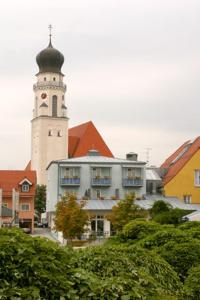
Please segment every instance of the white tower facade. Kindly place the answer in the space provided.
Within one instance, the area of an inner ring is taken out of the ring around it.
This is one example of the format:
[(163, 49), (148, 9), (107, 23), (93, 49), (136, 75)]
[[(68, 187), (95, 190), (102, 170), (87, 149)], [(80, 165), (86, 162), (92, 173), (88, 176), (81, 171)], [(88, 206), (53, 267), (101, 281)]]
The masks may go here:
[(64, 62), (64, 56), (52, 46), (51, 39), (51, 34), (50, 37), (50, 41), (48, 47), (39, 53), (36, 58), (37, 63), (39, 67), (39, 72), (37, 75), (37, 82), (33, 85), (34, 95), (34, 104), (32, 124), (31, 143), (31, 169), (37, 171), (37, 184), (46, 184), (47, 180), (46, 175), (46, 169), (49, 163), (54, 160), (63, 159), (68, 158), (68, 126), (67, 109), (65, 103), (65, 98), (66, 86), (63, 82), (63, 78), (64, 76), (61, 71), (61, 68)]

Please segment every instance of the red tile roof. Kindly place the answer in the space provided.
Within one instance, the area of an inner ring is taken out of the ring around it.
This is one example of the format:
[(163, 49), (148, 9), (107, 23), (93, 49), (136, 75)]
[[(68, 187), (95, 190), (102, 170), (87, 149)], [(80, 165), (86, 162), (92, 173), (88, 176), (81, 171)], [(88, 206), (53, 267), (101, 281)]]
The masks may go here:
[[(102, 156), (113, 157), (114, 157), (112, 153), (104, 141), (102, 137), (92, 122), (93, 121), (89, 121), (89, 122), (84, 123), (69, 129), (68, 132), (68, 154), (69, 158), (76, 157), (85, 156), (88, 154), (89, 150), (93, 149), (98, 150), (98, 151)], [(30, 171), (31, 169), (31, 162), (30, 160), (25, 169), (25, 171)]]
[(189, 141), (186, 142), (182, 145), (167, 159), (165, 161), (161, 166), (161, 169), (165, 169), (166, 170), (166, 174), (164, 176), (163, 181), (164, 185), (166, 184), (175, 177), (178, 173), (192, 157), (200, 148), (200, 137), (197, 137), (193, 142)]
[(112, 153), (106, 144), (94, 125), (91, 121), (88, 122), (69, 129), (69, 157), (78, 157), (87, 155), (89, 150), (93, 149), (98, 150), (101, 155), (104, 156), (110, 157), (114, 157)]
[(3, 189), (3, 194), (10, 194), (12, 193), (12, 189), (14, 188), (17, 190), (19, 190), (19, 184), (22, 180), (26, 178), (32, 183), (33, 183), (33, 186), (31, 186), (30, 190), (31, 191), (26, 193), (27, 196), (30, 195), (34, 194), (34, 192), (36, 184), (36, 172), (34, 171), (30, 171), (12, 170), (0, 170), (0, 188)]

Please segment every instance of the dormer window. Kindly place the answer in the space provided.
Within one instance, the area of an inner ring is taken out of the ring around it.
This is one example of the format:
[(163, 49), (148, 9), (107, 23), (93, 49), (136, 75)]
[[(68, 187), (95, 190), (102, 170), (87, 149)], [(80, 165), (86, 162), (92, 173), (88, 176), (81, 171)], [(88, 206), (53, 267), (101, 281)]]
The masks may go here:
[(30, 188), (30, 187), (28, 183), (24, 183), (24, 185), (23, 183), (21, 188), (22, 192), (29, 192)]
[(32, 186), (32, 183), (26, 178), (24, 178), (19, 184), (21, 187), (21, 192), (29, 192), (30, 190), (30, 186)]

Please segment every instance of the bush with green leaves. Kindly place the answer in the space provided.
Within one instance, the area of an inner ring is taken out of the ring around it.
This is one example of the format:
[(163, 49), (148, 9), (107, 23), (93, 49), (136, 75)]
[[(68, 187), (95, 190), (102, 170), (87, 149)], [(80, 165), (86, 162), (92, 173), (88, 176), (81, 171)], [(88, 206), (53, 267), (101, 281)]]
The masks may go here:
[(185, 281), (183, 289), (183, 298), (186, 300), (200, 300), (200, 264), (196, 266), (191, 268), (188, 273), (188, 276)]
[(172, 207), (171, 205), (162, 200), (158, 200), (155, 202), (154, 203), (151, 209), (149, 210), (151, 217), (153, 217), (161, 213), (169, 211)]
[(178, 274), (183, 282), (187, 276), (188, 270), (192, 267), (198, 264), (200, 264), (200, 242), (198, 239), (190, 238), (192, 237), (188, 237), (183, 241), (185, 242), (181, 242), (173, 241), (169, 242), (163, 246), (159, 247), (157, 251), (174, 269)]
[(125, 242), (133, 240), (139, 240), (144, 238), (159, 231), (164, 229), (165, 228), (169, 228), (173, 227), (169, 225), (165, 226), (165, 227), (155, 222), (151, 221), (146, 221), (134, 220), (125, 225), (122, 231), (119, 235), (120, 239)]
[(61, 247), (57, 244), (42, 238), (34, 238), (23, 233), (18, 229), (0, 229), (0, 299), (27, 300), (35, 299), (40, 300), (54, 299), (91, 300), (103, 299), (101, 300), (156, 299), (161, 295), (162, 299), (174, 299), (172, 295), (178, 295), (180, 288), (180, 283), (179, 279), (168, 263), (167, 263), (157, 255), (141, 248), (121, 246), (122, 247), (92, 247), (81, 252), (74, 251), (70, 248)]
[[(108, 287), (111, 281), (118, 283), (120, 287), (118, 294), (118, 298), (113, 298), (111, 293), (108, 298), (101, 298), (104, 299), (121, 299), (122, 295), (128, 297), (123, 299), (151, 299), (155, 299), (156, 296), (161, 295), (163, 300), (168, 295), (177, 295), (180, 291), (180, 282), (177, 275), (165, 261), (157, 255), (146, 250), (135, 246), (120, 245), (122, 246), (113, 246), (93, 247), (78, 252), (77, 267), (86, 269), (88, 272), (93, 274), (98, 277), (99, 284)], [(113, 295), (116, 293), (115, 284), (112, 288)]]
[(182, 219), (182, 217), (189, 213), (184, 210), (177, 208), (174, 209), (170, 209), (169, 211), (161, 212), (161, 213), (154, 216), (153, 219), (154, 221), (159, 223), (162, 224), (173, 224), (177, 225), (184, 222)]
[(183, 231), (188, 230), (200, 230), (200, 222), (198, 221), (190, 221), (186, 222), (182, 224), (181, 224), (177, 227), (181, 230), (185, 230)]
[(66, 299), (96, 299), (88, 296), (91, 292), (91, 295), (95, 289), (99, 290), (98, 282), (83, 269), (75, 269), (73, 260), (74, 252), (71, 248), (60, 247), (57, 243), (41, 238), (35, 238), (25, 235), (20, 229), (0, 229), (0, 299), (27, 300), (44, 300), (51, 299), (55, 300)]
[(153, 234), (143, 239), (140, 243), (141, 246), (148, 249), (158, 248), (166, 244), (171, 241), (175, 241), (177, 243), (184, 242), (188, 237), (187, 233), (185, 233), (182, 231), (178, 229), (171, 227), (173, 228), (164, 228)]

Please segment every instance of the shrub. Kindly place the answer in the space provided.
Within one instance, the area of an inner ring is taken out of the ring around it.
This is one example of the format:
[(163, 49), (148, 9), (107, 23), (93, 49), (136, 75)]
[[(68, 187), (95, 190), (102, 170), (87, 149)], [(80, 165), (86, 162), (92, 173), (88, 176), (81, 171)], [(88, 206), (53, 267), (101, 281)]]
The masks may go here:
[(186, 216), (186, 211), (178, 208), (177, 208), (164, 212), (163, 212), (154, 216), (153, 220), (161, 224), (175, 224), (175, 225), (179, 224), (183, 222), (182, 218), (185, 214)]
[[(71, 259), (73, 255), (73, 250), (62, 248), (54, 242), (49, 241), (43, 238), (33, 238), (24, 234), (18, 229), (0, 229), (0, 299), (25, 299), (23, 300), (32, 299), (62, 299), (59, 297), (65, 297), (65, 299), (79, 299), (78, 296), (82, 286), (88, 286), (88, 279), (85, 279), (86, 275), (81, 275), (77, 276), (77, 271), (73, 269), (73, 264)], [(78, 282), (82, 281), (78, 291), (74, 287), (77, 281)]]
[(162, 200), (159, 200), (155, 202), (154, 203), (152, 207), (149, 211), (151, 216), (153, 217), (163, 212), (169, 211), (172, 207), (171, 205), (167, 203)]
[(194, 267), (189, 270), (187, 279), (185, 281), (184, 287), (183, 289), (184, 299), (189, 300), (199, 300), (200, 298), (200, 283), (199, 285), (200, 279), (200, 265), (197, 265), (199, 266)]
[[(102, 281), (102, 286), (111, 287), (108, 289), (113, 289), (111, 282), (116, 286), (118, 283), (118, 298), (113, 298), (115, 299), (124, 299), (119, 297), (126, 295), (128, 299), (150, 299), (154, 296), (163, 295), (163, 300), (166, 295), (176, 295), (180, 289), (180, 282), (176, 274), (169, 265), (161, 258), (157, 255), (141, 248), (133, 246), (123, 246), (107, 247), (92, 247), (78, 253), (77, 266), (80, 268), (84, 268), (98, 278), (99, 285)], [(115, 287), (112, 293), (116, 294), (116, 290)], [(114, 299), (108, 297), (103, 299)]]
[(159, 231), (147, 237), (141, 241), (140, 245), (145, 248), (151, 249), (156, 247), (160, 247), (166, 244), (171, 241), (175, 241), (177, 243), (184, 242), (188, 235), (182, 231), (174, 228), (164, 228), (163, 230), (159, 230)]
[(179, 275), (181, 279), (181, 280), (185, 280), (188, 271), (191, 267), (197, 265), (195, 264), (200, 264), (200, 241), (196, 239), (188, 237), (189, 238), (186, 238), (184, 242), (177, 243), (176, 241), (172, 241), (166, 244), (158, 249), (158, 253), (172, 266)]
[(155, 222), (151, 221), (145, 221), (135, 220), (130, 222), (126, 225), (124, 227), (121, 234), (119, 235), (120, 237), (123, 241), (134, 240), (139, 240), (151, 234), (153, 234), (158, 231), (163, 229), (163, 227)]
[(182, 224), (180, 224), (178, 228), (181, 230), (189, 230), (193, 229), (196, 230), (200, 230), (200, 222), (198, 221), (190, 221), (186, 222)]

